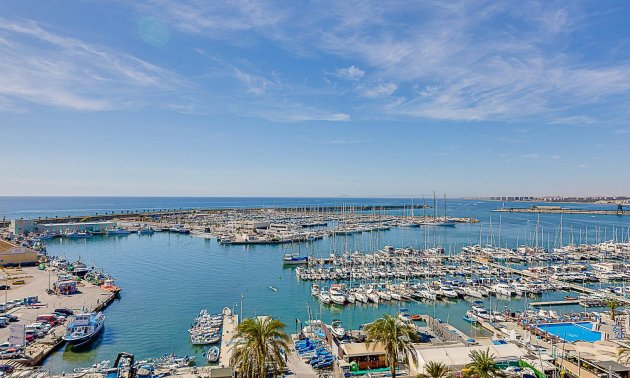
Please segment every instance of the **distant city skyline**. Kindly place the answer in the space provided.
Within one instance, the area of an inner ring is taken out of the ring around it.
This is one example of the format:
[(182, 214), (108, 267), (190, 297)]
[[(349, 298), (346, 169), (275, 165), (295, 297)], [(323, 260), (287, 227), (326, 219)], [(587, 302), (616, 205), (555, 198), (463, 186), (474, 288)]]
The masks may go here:
[(630, 120), (630, 6), (624, 2), (593, 3), (525, 1), (517, 3), (473, 2), (280, 2), (161, 0), (128, 3), (120, 2), (10, 0), (0, 3), (0, 195), (137, 196), (410, 197), (445, 193), (450, 197), (549, 196), (629, 196)]

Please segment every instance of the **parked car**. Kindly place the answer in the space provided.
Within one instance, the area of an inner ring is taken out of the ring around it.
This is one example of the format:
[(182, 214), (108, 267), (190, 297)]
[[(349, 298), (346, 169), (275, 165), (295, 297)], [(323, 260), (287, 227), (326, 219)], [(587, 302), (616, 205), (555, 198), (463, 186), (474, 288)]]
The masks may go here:
[(29, 331), (25, 331), (25, 340), (28, 342), (30, 342), (37, 338), (41, 337), (38, 332), (31, 330)]
[(15, 322), (19, 321), (19, 319), (16, 315), (10, 314), (3, 314), (5, 315), (0, 315), (0, 318), (4, 318), (8, 319), (9, 322)]
[(4, 365), (0, 365), (0, 372), (2, 372), (6, 374), (10, 374), (14, 371), (14, 367), (10, 365), (2, 364)]
[(37, 331), (43, 334), (44, 334), (50, 330), (51, 326), (50, 324), (46, 323), (32, 323), (28, 325), (26, 325), (25, 330), (29, 331), (29, 330), (33, 331)]
[(63, 315), (69, 316), (74, 314), (72, 310), (65, 308), (58, 308), (53, 311), (56, 313), (65, 314)]
[(9, 349), (2, 351), (0, 351), (0, 359), (10, 359), (17, 358), (21, 356), (21, 351), (15, 348), (9, 348)]
[(57, 317), (53, 314), (41, 314), (43, 315), (38, 315), (36, 319), (36, 322), (41, 323), (45, 323), (49, 324), (53, 326), (57, 324), (58, 322)]
[(4, 285), (0, 285), (0, 290), (8, 290), (10, 289), (10, 285), (6, 285), (2, 284)]
[(0, 318), (0, 328), (4, 328), (4, 327), (8, 326), (9, 322), (10, 321), (6, 318)]

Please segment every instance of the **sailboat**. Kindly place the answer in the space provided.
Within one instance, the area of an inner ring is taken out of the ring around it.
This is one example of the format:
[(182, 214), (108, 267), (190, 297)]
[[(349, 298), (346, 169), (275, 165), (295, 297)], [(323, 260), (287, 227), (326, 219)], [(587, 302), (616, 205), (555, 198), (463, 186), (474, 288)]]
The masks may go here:
[(452, 220), (447, 219), (446, 212), (446, 196), (444, 193), (444, 218), (438, 218), (437, 213), (437, 201), (435, 191), (434, 193), (434, 216), (432, 220), (425, 220), (419, 223), (419, 225), (430, 226), (446, 226), (451, 227), (455, 226), (456, 222)]

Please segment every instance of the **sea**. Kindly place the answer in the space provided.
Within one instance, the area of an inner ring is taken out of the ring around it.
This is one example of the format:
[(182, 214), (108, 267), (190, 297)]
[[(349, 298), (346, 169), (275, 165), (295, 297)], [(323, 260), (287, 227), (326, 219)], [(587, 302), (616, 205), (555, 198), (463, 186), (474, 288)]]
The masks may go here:
[[(443, 246), (448, 254), (458, 253), (463, 245), (482, 243), (513, 247), (534, 242), (538, 230), (538, 244), (550, 248), (571, 242), (593, 243), (606, 240), (627, 240), (630, 233), (630, 217), (607, 215), (563, 215), (548, 214), (496, 213), (491, 210), (501, 207), (529, 207), (533, 203), (505, 203), (479, 200), (439, 199), (437, 204), (438, 214), (442, 216), (445, 203), (447, 216), (477, 218), (480, 223), (458, 224), (454, 227), (402, 228), (323, 239), (298, 245), (267, 245), (249, 246), (221, 245), (214, 240), (164, 232), (149, 236), (134, 234), (122, 237), (96, 236), (90, 239), (54, 239), (47, 242), (48, 254), (63, 255), (72, 261), (79, 258), (113, 276), (123, 290), (119, 298), (105, 310), (106, 330), (88, 351), (76, 352), (62, 347), (45, 360), (45, 367), (56, 373), (67, 372), (104, 360), (113, 360), (119, 352), (131, 352), (139, 359), (161, 356), (165, 354), (196, 355), (198, 363), (204, 365), (203, 353), (209, 348), (190, 345), (187, 329), (202, 308), (218, 314), (225, 306), (246, 317), (269, 314), (285, 322), (287, 332), (296, 333), (301, 322), (315, 316), (326, 322), (341, 320), (345, 328), (355, 329), (385, 314), (396, 314), (403, 305), (410, 313), (428, 314), (456, 326), (472, 338), (488, 335), (487, 331), (463, 321), (463, 315), (470, 307), (470, 301), (418, 302), (339, 306), (322, 305), (310, 295), (310, 282), (296, 280), (294, 268), (282, 267), (282, 255), (289, 252), (322, 256), (345, 250), (369, 252), (387, 245), (407, 247)], [(245, 198), (105, 197), (0, 197), (0, 215), (8, 219), (100, 214), (115, 212), (166, 209), (254, 208), (279, 206), (390, 205), (411, 205), (411, 198)], [(515, 298), (511, 300), (485, 300), (494, 309), (522, 310), (533, 300), (561, 300), (568, 292), (550, 292), (536, 298)], [(615, 209), (614, 205), (560, 204), (568, 208)], [(559, 313), (585, 310), (577, 306), (556, 307)], [(433, 199), (415, 198), (414, 202), (432, 204)], [(432, 213), (432, 209), (415, 209), (415, 214)]]

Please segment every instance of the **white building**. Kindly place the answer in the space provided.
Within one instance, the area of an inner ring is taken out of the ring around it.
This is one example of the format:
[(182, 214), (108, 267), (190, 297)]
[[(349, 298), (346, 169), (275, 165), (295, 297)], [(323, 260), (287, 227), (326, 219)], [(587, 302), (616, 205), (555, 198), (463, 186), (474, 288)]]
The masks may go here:
[(460, 343), (452, 346), (447, 346), (431, 348), (419, 348), (415, 349), (417, 360), (417, 364), (410, 358), (410, 374), (415, 375), (425, 373), (424, 367), (430, 362), (443, 363), (454, 371), (461, 371), (465, 366), (471, 362), (470, 353), (475, 350), (480, 351), (484, 351), (489, 350), (489, 352), (497, 363), (517, 362), (527, 353), (516, 345), (508, 343), (509, 344), (494, 345), (462, 346)]
[(39, 224), (32, 220), (18, 219), (20, 220), (11, 220), (9, 231), (15, 235), (21, 235), (25, 233), (45, 233), (50, 232), (56, 234), (61, 234), (73, 231), (81, 232), (88, 231), (94, 233), (103, 233), (110, 229), (113, 229), (117, 227), (117, 223), (109, 221), (97, 222), (60, 223)]

